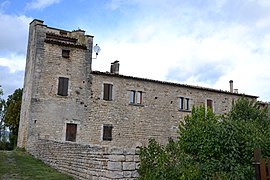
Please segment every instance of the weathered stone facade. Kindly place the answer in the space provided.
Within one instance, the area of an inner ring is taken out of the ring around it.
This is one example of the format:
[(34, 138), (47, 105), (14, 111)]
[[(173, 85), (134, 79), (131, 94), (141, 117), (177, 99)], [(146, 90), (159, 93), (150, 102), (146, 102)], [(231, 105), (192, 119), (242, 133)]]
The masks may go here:
[[(204, 105), (218, 114), (224, 114), (230, 110), (233, 102), (241, 96), (256, 100), (256, 96), (246, 95), (220, 90), (159, 81), (119, 75), (119, 62), (113, 62), (110, 73), (91, 71), (93, 36), (85, 35), (85, 31), (77, 30), (72, 32), (49, 27), (39, 20), (34, 20), (30, 25), (26, 68), (20, 124), (19, 131), (18, 146), (23, 147), (38, 158), (60, 170), (67, 172), (80, 179), (118, 179), (132, 179), (137, 177), (136, 172), (138, 165), (138, 157), (135, 152), (136, 147), (146, 145), (149, 138), (154, 138), (161, 143), (166, 143), (169, 138), (176, 138), (179, 121), (183, 120), (184, 116), (191, 113), (192, 106)], [(118, 153), (112, 150), (117, 149)]]

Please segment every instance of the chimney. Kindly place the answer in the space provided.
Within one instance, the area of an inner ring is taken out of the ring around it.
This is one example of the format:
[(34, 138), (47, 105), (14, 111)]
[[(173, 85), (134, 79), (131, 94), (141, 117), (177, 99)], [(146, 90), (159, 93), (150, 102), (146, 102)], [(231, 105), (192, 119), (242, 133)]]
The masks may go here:
[(110, 73), (117, 74), (119, 74), (119, 67), (120, 65), (118, 60), (114, 61), (112, 64), (111, 62), (111, 66)]
[(230, 92), (233, 93), (233, 80), (231, 80), (229, 81), (230, 87)]

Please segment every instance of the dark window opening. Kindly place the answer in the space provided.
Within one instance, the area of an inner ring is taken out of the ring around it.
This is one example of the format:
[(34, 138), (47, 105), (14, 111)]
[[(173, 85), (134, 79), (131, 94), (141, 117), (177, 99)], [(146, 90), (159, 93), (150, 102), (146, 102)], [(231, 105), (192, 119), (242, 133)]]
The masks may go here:
[(111, 141), (112, 139), (112, 130), (113, 126), (111, 125), (104, 125), (103, 128), (103, 140), (106, 141)]
[(112, 89), (113, 85), (111, 84), (104, 84), (104, 90), (103, 99), (108, 101), (112, 101)]
[(207, 99), (207, 109), (209, 109), (213, 110), (213, 101), (211, 99)]
[(62, 53), (62, 57), (67, 58), (69, 58), (70, 54), (70, 50), (64, 50), (63, 48)]
[(67, 96), (68, 94), (68, 84), (69, 78), (61, 77), (59, 77), (58, 84), (58, 92), (57, 94), (61, 96)]
[(66, 125), (66, 141), (70, 141), (75, 142), (76, 140), (77, 126), (77, 124), (73, 124), (69, 123)]

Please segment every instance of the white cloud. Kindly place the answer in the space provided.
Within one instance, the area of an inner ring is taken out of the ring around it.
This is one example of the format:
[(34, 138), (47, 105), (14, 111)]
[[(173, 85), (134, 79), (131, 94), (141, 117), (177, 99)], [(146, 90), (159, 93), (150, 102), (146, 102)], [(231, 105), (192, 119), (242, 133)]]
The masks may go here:
[(56, 4), (60, 2), (62, 0), (35, 0), (30, 3), (27, 3), (26, 8), (27, 9), (39, 9), (37, 10), (43, 9), (54, 4)]
[(0, 40), (1, 38), (0, 45), (0, 56), (3, 52), (24, 53), (25, 53), (27, 44), (28, 30), (28, 26), (29, 24), (32, 20), (32, 18), (22, 15), (18, 16), (14, 15), (9, 15), (1, 13), (0, 14), (0, 20), (1, 24), (0, 29)]

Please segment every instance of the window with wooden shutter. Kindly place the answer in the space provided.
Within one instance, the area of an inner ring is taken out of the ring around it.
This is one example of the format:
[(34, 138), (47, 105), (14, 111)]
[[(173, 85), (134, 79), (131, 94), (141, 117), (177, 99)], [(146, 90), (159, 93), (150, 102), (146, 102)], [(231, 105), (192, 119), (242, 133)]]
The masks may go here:
[(103, 140), (106, 141), (111, 141), (112, 139), (112, 130), (113, 126), (111, 125), (104, 125), (103, 128)]
[(68, 83), (69, 79), (64, 77), (59, 77), (58, 82), (58, 92), (57, 94), (61, 96), (67, 96), (68, 94)]
[(104, 84), (104, 88), (103, 99), (108, 101), (112, 101), (112, 89), (113, 85), (111, 84)]
[(207, 99), (207, 109), (209, 109), (213, 110), (213, 101), (211, 99)]
[(66, 141), (70, 141), (75, 142), (76, 140), (77, 126), (77, 124), (73, 124), (69, 123), (66, 125)]

